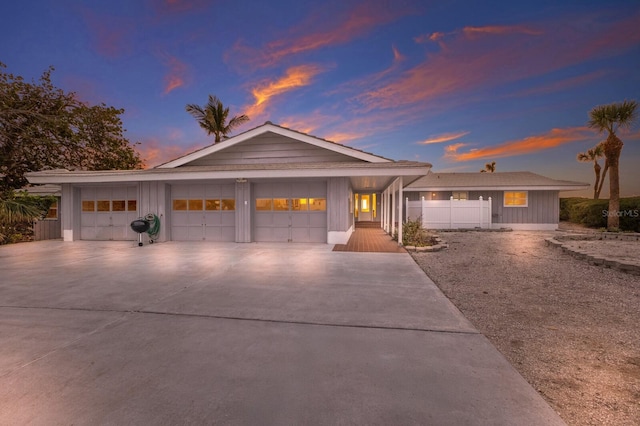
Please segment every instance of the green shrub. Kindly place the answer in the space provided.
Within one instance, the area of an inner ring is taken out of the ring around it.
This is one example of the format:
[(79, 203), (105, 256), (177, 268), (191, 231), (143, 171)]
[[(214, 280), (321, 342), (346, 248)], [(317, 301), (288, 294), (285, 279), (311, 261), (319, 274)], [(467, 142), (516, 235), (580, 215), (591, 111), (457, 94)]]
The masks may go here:
[[(421, 218), (414, 220), (409, 220), (403, 223), (403, 246), (413, 246), (420, 247), (435, 245), (435, 238), (426, 231), (422, 226)], [(397, 230), (395, 230), (392, 237), (396, 242), (398, 238)]]
[[(609, 201), (605, 199), (603, 200), (596, 200), (584, 198), (577, 198), (564, 198), (560, 199), (560, 220), (566, 220), (575, 223), (579, 223), (591, 228), (606, 228)], [(620, 230), (625, 231), (640, 232), (640, 197), (628, 197), (620, 199)]]

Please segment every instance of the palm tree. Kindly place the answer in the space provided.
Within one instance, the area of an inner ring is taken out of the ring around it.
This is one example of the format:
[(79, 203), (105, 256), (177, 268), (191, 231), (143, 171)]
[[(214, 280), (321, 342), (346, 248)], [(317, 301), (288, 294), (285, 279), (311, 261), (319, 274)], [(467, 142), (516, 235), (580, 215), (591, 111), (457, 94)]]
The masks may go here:
[(601, 176), (601, 167), (599, 163), (598, 164), (598, 159), (604, 156), (603, 142), (590, 149), (585, 152), (577, 154), (577, 160), (581, 162), (593, 162), (594, 166), (595, 177), (594, 190), (594, 198), (596, 201), (599, 197), (608, 169), (608, 164), (605, 160), (604, 174), (603, 172)]
[[(43, 216), (42, 207), (37, 205), (32, 198), (23, 196), (16, 196), (12, 194), (0, 194), (0, 230), (11, 230), (10, 227), (23, 222), (30, 222)], [(0, 243), (7, 237), (1, 232), (0, 232)]]
[(485, 164), (485, 168), (480, 171), (484, 173), (485, 172), (494, 173), (496, 168), (496, 162), (494, 161), (490, 162), (492, 163), (487, 163)]
[(249, 120), (249, 116), (243, 115), (235, 116), (227, 122), (229, 114), (229, 107), (225, 108), (221, 101), (215, 96), (209, 95), (207, 104), (203, 107), (195, 104), (190, 104), (186, 105), (186, 111), (192, 115), (198, 122), (201, 127), (206, 131), (208, 135), (215, 134), (215, 143), (220, 142), (223, 138), (226, 139), (233, 129), (243, 124)]
[(589, 126), (595, 129), (600, 133), (606, 130), (608, 134), (607, 139), (602, 143), (604, 155), (606, 159), (606, 164), (610, 170), (609, 182), (610, 186), (610, 193), (607, 226), (608, 230), (617, 230), (619, 227), (619, 206), (620, 202), (619, 173), (619, 159), (623, 147), (623, 143), (615, 133), (620, 128), (629, 128), (637, 117), (637, 101), (623, 101), (625, 102), (598, 106), (592, 109), (589, 113)]

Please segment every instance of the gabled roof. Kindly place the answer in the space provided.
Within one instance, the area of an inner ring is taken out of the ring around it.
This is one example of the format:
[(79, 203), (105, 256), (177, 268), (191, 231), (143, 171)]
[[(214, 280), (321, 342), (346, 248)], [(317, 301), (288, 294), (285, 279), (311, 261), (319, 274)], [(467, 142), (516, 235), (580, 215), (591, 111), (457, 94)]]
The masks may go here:
[(185, 165), (199, 159), (229, 148), (250, 139), (266, 133), (270, 132), (324, 149), (351, 157), (356, 160), (374, 163), (392, 162), (392, 160), (376, 155), (317, 137), (280, 126), (267, 121), (262, 125), (249, 130), (228, 139), (206, 147), (155, 167), (160, 169), (169, 168), (174, 168)]
[(590, 185), (586, 183), (553, 179), (530, 172), (526, 172), (466, 173), (435, 173), (430, 171), (428, 174), (418, 179), (406, 187), (406, 190), (421, 191), (479, 190), (579, 190), (588, 188)]

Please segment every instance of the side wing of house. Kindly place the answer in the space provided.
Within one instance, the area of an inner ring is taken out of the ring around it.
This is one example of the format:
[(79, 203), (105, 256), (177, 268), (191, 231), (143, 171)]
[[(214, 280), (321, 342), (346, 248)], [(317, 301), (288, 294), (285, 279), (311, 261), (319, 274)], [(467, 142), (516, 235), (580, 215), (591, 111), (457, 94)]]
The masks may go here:
[[(451, 200), (447, 205), (456, 206), (456, 203), (482, 199), (486, 204), (490, 199), (491, 227), (530, 230), (556, 230), (559, 222), (559, 192), (584, 189), (588, 184), (576, 182), (557, 180), (528, 172), (503, 172), (494, 174), (482, 173), (431, 173), (415, 182), (405, 189), (408, 199), (415, 202), (424, 200), (428, 215), (429, 206), (435, 206), (445, 200)], [(462, 219), (463, 223), (473, 223)]]

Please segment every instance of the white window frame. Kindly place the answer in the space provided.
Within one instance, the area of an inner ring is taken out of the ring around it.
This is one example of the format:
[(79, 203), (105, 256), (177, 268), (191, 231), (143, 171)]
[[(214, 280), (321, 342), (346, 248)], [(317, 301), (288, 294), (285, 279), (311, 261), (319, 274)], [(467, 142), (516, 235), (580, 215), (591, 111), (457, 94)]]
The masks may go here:
[[(528, 203), (529, 199), (528, 191), (519, 191), (515, 190), (513, 191), (504, 191), (503, 194), (503, 207), (508, 208), (519, 208), (528, 207)], [(524, 193), (525, 195), (525, 199), (526, 201), (524, 205), (510, 205), (506, 204), (507, 197), (507, 193)]]
[[(469, 195), (468, 191), (452, 191), (452, 196), (454, 201), (466, 201), (469, 199)], [(465, 195), (465, 198), (461, 198), (460, 195), (463, 194)]]

